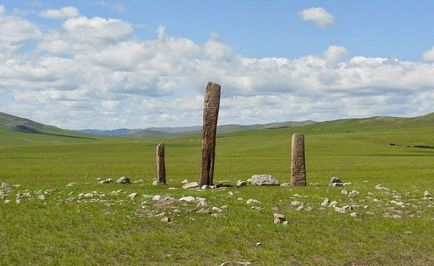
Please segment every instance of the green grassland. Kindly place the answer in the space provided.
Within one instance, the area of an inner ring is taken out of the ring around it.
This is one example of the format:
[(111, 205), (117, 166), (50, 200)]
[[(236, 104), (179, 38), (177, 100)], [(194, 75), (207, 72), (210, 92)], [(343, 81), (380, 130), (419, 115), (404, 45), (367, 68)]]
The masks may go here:
[[(166, 147), (167, 186), (153, 186), (152, 181), (155, 174), (154, 156), (156, 140), (86, 136), (70, 132), (57, 131), (51, 134), (15, 132), (0, 126), (0, 181), (19, 185), (8, 196), (10, 203), (0, 202), (0, 265), (219, 265), (225, 262), (231, 263), (250, 262), (254, 265), (434, 265), (434, 221), (433, 200), (423, 200), (424, 191), (434, 192), (434, 148), (434, 115), (415, 119), (383, 118), (357, 119), (327, 122), (292, 128), (264, 129), (250, 130), (219, 134), (217, 140), (215, 180), (246, 180), (254, 174), (266, 173), (275, 176), (281, 183), (290, 181), (290, 142), (293, 131), (305, 133), (308, 186), (299, 188), (246, 186), (206, 190), (182, 190), (181, 180), (197, 181), (200, 164), (200, 135), (196, 134), (164, 140)], [(176, 198), (187, 196), (204, 197), (210, 206), (228, 206), (219, 215), (197, 214), (196, 204), (175, 202), (170, 206), (161, 206), (151, 200), (148, 195), (169, 195)], [(341, 193), (342, 188), (333, 188), (326, 186), (331, 176), (338, 176), (351, 184), (344, 189), (360, 191), (353, 201)], [(324, 198), (337, 201), (339, 206), (350, 204), (356, 205), (357, 217), (339, 213), (330, 207), (320, 208)], [(97, 178), (103, 177), (116, 179), (121, 176), (130, 176), (134, 184), (97, 184)], [(289, 225), (273, 224), (273, 216), (276, 208), (286, 217)], [(146, 216), (151, 212), (164, 212), (172, 219), (171, 223), (162, 222), (159, 218)], [(312, 211), (298, 210), (290, 205), (294, 201), (300, 201), (312, 207)], [(259, 211), (246, 204), (246, 199), (256, 199), (262, 203)], [(15, 203), (16, 193), (30, 192), (31, 198), (22, 198), (19, 205)], [(90, 200), (79, 200), (78, 194), (92, 192), (94, 196)], [(374, 189), (378, 183), (390, 188), (391, 192)], [(126, 196), (136, 191), (139, 195), (132, 201)], [(45, 200), (38, 200), (38, 194), (47, 191)], [(396, 206), (391, 200), (406, 203), (405, 207)], [(400, 214), (393, 218), (386, 214)]]

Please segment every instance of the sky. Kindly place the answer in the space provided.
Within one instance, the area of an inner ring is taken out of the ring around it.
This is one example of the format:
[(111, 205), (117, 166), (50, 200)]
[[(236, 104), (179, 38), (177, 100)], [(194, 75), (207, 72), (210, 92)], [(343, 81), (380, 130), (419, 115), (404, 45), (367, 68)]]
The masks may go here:
[(383, 0), (346, 1), (266, 0), (169, 0), (140, 1), (102, 0), (70, 1), (4, 0), (0, 2), (0, 111), (68, 129), (94, 128), (99, 129), (165, 127), (200, 125), (202, 121), (204, 87), (209, 80), (222, 85), (219, 124), (237, 123), (242, 124), (311, 120), (321, 121), (354, 117), (383, 116), (414, 116), (423, 115), (434, 111), (434, 15), (434, 1)]

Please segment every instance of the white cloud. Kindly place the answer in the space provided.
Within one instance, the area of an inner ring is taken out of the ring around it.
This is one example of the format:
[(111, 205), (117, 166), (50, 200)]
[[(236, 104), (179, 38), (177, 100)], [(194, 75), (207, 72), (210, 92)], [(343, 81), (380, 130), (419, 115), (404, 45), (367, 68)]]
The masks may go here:
[(16, 16), (5, 15), (0, 12), (0, 51), (9, 50), (14, 50), (22, 46), (23, 44), (36, 41), (41, 37), (41, 31), (37, 26), (26, 20)]
[(346, 48), (341, 46), (331, 45), (332, 46), (328, 47), (324, 53), (324, 58), (328, 61), (333, 63), (338, 61), (348, 54), (348, 52)]
[[(431, 112), (434, 98), (434, 63), (405, 61), (391, 58), (349, 57), (346, 47), (334, 45), (327, 47), (322, 55), (310, 55), (293, 59), (281, 57), (253, 58), (243, 56), (213, 35), (205, 43), (197, 43), (189, 39), (169, 35), (163, 27), (158, 27), (155, 39), (141, 39), (134, 36), (132, 24), (122, 20), (106, 18), (90, 18), (81, 16), (67, 19), (56, 26), (44, 30), (23, 18), (0, 14), (0, 86), (2, 111), (9, 112), (68, 128), (99, 128), (197, 125), (201, 123), (202, 97), (204, 86), (207, 81), (214, 81), (222, 84), (221, 123), (251, 123), (290, 120), (313, 119), (319, 120), (345, 117), (392, 114), (410, 115)], [(37, 42), (36, 47), (23, 51), (18, 48), (26, 44)]]
[(74, 7), (68, 6), (57, 9), (52, 9), (44, 10), (39, 13), (39, 16), (50, 19), (65, 19), (70, 18), (77, 17), (80, 15), (79, 10)]
[(97, 40), (110, 41), (115, 41), (119, 40), (124, 39), (130, 35), (133, 29), (129, 22), (116, 19), (108, 19), (97, 17), (92, 18), (82, 17), (78, 17), (76, 18), (71, 18), (65, 21), (63, 25), (64, 28), (69, 35), (78, 40), (86, 42), (91, 42)]
[(96, 2), (96, 4), (103, 7), (108, 8), (114, 11), (118, 12), (122, 12), (126, 10), (126, 9), (125, 5), (118, 1), (117, 1), (100, 0)]
[(330, 26), (334, 24), (335, 22), (335, 17), (324, 9), (325, 8), (319, 7), (312, 7), (314, 8), (310, 8), (302, 10), (299, 14), (302, 19), (306, 21), (310, 21), (314, 22), (317, 26), (325, 28)]
[(6, 11), (4, 6), (2, 5), (0, 5), (0, 15), (4, 14), (5, 12)]
[(431, 49), (423, 53), (422, 58), (425, 61), (434, 61), (434, 45)]

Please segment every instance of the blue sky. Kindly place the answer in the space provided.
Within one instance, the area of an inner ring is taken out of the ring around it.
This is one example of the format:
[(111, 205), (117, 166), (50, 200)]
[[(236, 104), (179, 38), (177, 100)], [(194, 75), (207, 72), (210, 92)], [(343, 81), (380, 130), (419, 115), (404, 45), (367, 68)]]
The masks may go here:
[(430, 103), (434, 98), (434, 35), (430, 32), (434, 25), (434, 1), (300, 1), (179, 1), (173, 0), (143, 1), (11, 1), (0, 1), (0, 34), (0, 62), (3, 66), (0, 70), (0, 111), (24, 116), (43, 122), (69, 128), (104, 128), (196, 125), (201, 123), (201, 101), (203, 86), (209, 79), (221, 83), (223, 91), (221, 123), (251, 123), (310, 119), (319, 120), (376, 115), (391, 115), (412, 116), (434, 111)]

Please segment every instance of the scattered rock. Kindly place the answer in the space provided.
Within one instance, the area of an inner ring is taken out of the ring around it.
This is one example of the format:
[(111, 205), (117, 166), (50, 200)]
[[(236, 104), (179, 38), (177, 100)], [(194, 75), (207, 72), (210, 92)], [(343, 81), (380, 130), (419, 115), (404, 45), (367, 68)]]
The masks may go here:
[(94, 195), (94, 194), (90, 192), (85, 194), (84, 193), (83, 197), (88, 199), (93, 197)]
[(405, 208), (405, 204), (402, 202), (393, 200), (389, 202), (393, 204), (394, 204), (402, 208)]
[(376, 190), (380, 190), (389, 191), (390, 189), (385, 187), (381, 184), (377, 184), (375, 187)]
[(216, 188), (227, 187), (232, 187), (231, 181), (227, 180), (222, 180), (224, 181), (220, 181), (216, 182), (215, 186)]
[(198, 188), (199, 186), (198, 182), (190, 182), (188, 183), (184, 183), (184, 186), (183, 184), (182, 188), (187, 189)]
[(180, 198), (179, 197), (179, 201), (189, 202), (193, 202), (197, 199), (195, 197), (191, 196), (188, 196)]
[(345, 205), (345, 206), (338, 208), (340, 207), (335, 207), (335, 211), (341, 213), (345, 213), (352, 210), (354, 208), (350, 205)]
[(431, 194), (432, 193), (430, 193), (427, 191), (425, 191), (424, 194), (424, 199), (432, 199), (433, 198)]
[(248, 185), (247, 184), (247, 182), (243, 180), (238, 180), (236, 186), (238, 188), (244, 186)]
[(297, 201), (292, 201), (291, 204), (292, 207), (298, 207), (304, 204), (301, 203), (303, 202)]
[(347, 195), (348, 193), (346, 189), (342, 189), (344, 190), (341, 190), (341, 194), (343, 195)]
[(281, 183), (280, 186), (284, 187), (288, 187), (289, 185), (289, 183)]
[(9, 204), (10, 202), (10, 200), (6, 199), (8, 200), (4, 200), (5, 205), (6, 204)]
[(327, 198), (325, 198), (323, 202), (321, 204), (322, 207), (327, 207), (327, 206), (330, 202), (331, 201)]
[(216, 213), (220, 213), (224, 211), (220, 208), (216, 207), (212, 207), (211, 211)]
[(260, 201), (253, 199), (248, 199), (246, 202), (246, 204), (251, 205), (260, 205), (261, 203)]
[(206, 185), (204, 185), (200, 187), (202, 188), (200, 189), (205, 190), (210, 188), (210, 186)]
[(185, 179), (180, 183), (185, 184), (190, 182), (186, 179)]
[(195, 206), (198, 207), (206, 207), (209, 205), (204, 201), (199, 201), (197, 205)]
[(119, 180), (118, 178), (116, 182), (120, 184), (130, 184), (131, 182), (130, 178), (128, 177), (123, 176), (119, 178)]
[(176, 190), (178, 188), (174, 187), (168, 187), (168, 190)]
[(171, 222), (171, 219), (168, 217), (163, 217), (161, 220), (162, 222), (169, 223)]
[(277, 179), (270, 175), (254, 175), (250, 178), (250, 182), (254, 185), (262, 186), (263, 185), (279, 185), (279, 183)]
[(251, 206), (251, 209), (256, 211), (260, 211), (261, 209), (261, 207), (257, 206)]
[(262, 244), (261, 242), (258, 242), (254, 245), (259, 246), (263, 245)]
[(245, 200), (241, 197), (237, 198), (238, 201), (242, 201)]
[[(108, 179), (105, 179), (98, 181), (98, 184), (107, 184), (112, 183), (112, 179), (110, 178), (106, 178)], [(118, 183), (120, 183), (119, 180), (118, 178)]]
[(342, 180), (338, 177), (332, 177), (329, 182), (329, 186), (332, 187), (344, 186), (343, 185), (343, 184)]
[(330, 201), (329, 207), (336, 207), (336, 206), (338, 202), (336, 201), (332, 201), (331, 203)]
[(161, 195), (156, 195), (152, 197), (152, 201), (160, 201), (162, 199)]
[(155, 186), (159, 185), (157, 180), (154, 180), (152, 183), (153, 186)]
[(229, 196), (233, 196), (234, 193), (230, 191), (228, 193)]
[(77, 184), (75, 182), (71, 182), (69, 183), (65, 186), (70, 187), (71, 187)]
[(284, 222), (285, 220), (286, 222), (285, 216), (282, 214), (278, 213), (274, 213), (274, 224), (280, 224)]
[(43, 195), (39, 195), (38, 198), (40, 201), (44, 201), (46, 199), (45, 195), (41, 194)]
[(309, 206), (308, 205), (305, 209), (304, 207), (304, 211), (309, 212), (313, 210), (313, 207)]
[(350, 215), (351, 217), (355, 217), (354, 218), (358, 216), (357, 212), (351, 212)]
[(212, 212), (207, 208), (202, 208), (197, 211), (196, 212), (196, 213), (201, 214), (209, 214)]
[(130, 200), (134, 200), (138, 193), (132, 192), (134, 193), (129, 194), (128, 197)]
[(13, 188), (11, 184), (9, 183), (2, 182), (0, 187), (3, 191), (7, 193), (11, 192)]
[(354, 190), (353, 190), (349, 193), (348, 194), (348, 198), (353, 199), (359, 195), (359, 192)]

